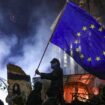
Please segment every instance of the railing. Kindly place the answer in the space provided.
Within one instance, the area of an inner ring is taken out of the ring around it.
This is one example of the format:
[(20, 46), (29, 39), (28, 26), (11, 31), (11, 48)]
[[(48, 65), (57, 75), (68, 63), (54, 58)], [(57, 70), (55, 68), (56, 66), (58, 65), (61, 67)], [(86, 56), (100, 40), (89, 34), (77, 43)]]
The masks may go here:
[(5, 79), (0, 77), (0, 90), (7, 90), (7, 86), (8, 88), (7, 84), (7, 80), (5, 80)]

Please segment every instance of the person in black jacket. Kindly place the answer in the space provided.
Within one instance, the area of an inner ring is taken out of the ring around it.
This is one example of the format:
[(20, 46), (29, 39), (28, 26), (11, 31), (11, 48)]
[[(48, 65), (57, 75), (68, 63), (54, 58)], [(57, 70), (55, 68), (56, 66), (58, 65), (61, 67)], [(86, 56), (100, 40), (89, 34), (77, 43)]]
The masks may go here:
[(26, 105), (41, 105), (42, 104), (41, 93), (42, 87), (42, 83), (38, 81), (34, 84), (34, 89), (33, 90), (30, 94), (26, 103)]
[(50, 73), (42, 73), (38, 71), (40, 70), (36, 70), (36, 74), (40, 75), (42, 79), (47, 79), (51, 80), (51, 84), (50, 87), (47, 92), (47, 96), (50, 98), (52, 98), (52, 97), (57, 99), (62, 105), (64, 101), (63, 100), (63, 71), (61, 67), (60, 68), (60, 63), (58, 59), (54, 58), (53, 58), (50, 63), (51, 63), (51, 68), (54, 70)]

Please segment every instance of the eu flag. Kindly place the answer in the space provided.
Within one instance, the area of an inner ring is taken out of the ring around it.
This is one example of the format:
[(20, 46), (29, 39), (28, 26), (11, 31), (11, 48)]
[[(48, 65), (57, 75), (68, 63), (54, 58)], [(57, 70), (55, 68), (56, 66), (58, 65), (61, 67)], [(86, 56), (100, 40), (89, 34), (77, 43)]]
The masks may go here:
[(105, 79), (105, 31), (101, 25), (89, 14), (85, 11), (80, 8), (76, 5), (71, 2), (69, 2), (65, 7), (63, 12), (59, 20), (53, 33), (52, 37), (50, 41), (54, 44), (61, 48), (63, 50), (68, 54), (73, 57), (73, 59), (87, 71), (92, 74), (102, 79)]

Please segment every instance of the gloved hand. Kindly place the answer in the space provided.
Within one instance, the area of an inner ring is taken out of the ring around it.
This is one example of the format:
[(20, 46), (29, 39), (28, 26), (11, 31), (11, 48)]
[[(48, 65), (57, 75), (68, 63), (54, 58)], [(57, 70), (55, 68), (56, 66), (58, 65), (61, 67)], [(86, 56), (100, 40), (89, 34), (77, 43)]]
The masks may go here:
[(36, 69), (35, 74), (41, 75), (40, 74), (40, 73), (38, 69)]

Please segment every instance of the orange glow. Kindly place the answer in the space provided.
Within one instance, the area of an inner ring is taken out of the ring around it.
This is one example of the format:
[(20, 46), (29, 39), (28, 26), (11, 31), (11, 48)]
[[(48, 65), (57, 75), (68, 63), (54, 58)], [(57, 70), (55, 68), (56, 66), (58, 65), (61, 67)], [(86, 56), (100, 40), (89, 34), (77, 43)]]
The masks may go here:
[(93, 89), (92, 90), (94, 95), (98, 95), (99, 93), (99, 89), (97, 87), (93, 87)]
[(71, 83), (73, 84), (65, 85), (64, 90), (64, 98), (67, 103), (71, 103), (73, 99), (74, 101), (75, 97), (76, 93), (77, 95), (78, 100), (82, 101), (86, 101), (88, 98), (89, 100), (88, 91), (85, 87), (86, 86), (81, 83)]
[(85, 101), (84, 102), (88, 99), (89, 99), (90, 94), (97, 94), (95, 93), (97, 92), (93, 93), (92, 89), (93, 87), (93, 82), (95, 78), (95, 77), (90, 74), (85, 74), (83, 75), (71, 75), (68, 79), (68, 83), (66, 80), (66, 84), (64, 86), (64, 98), (67, 103), (70, 103), (76, 98), (81, 101)]
[(74, 89), (71, 87), (65, 87), (64, 90), (64, 100), (68, 103), (70, 103), (71, 102), (73, 98), (72, 93)]
[(69, 75), (68, 77), (68, 75), (64, 77), (64, 98), (67, 103), (71, 103), (75, 98), (75, 96), (78, 100), (82, 101), (86, 101), (87, 99), (91, 99), (94, 95), (98, 95), (99, 93), (100, 87), (104, 85), (105, 85), (105, 80), (102, 80), (90, 74), (76, 74), (72, 75)]

